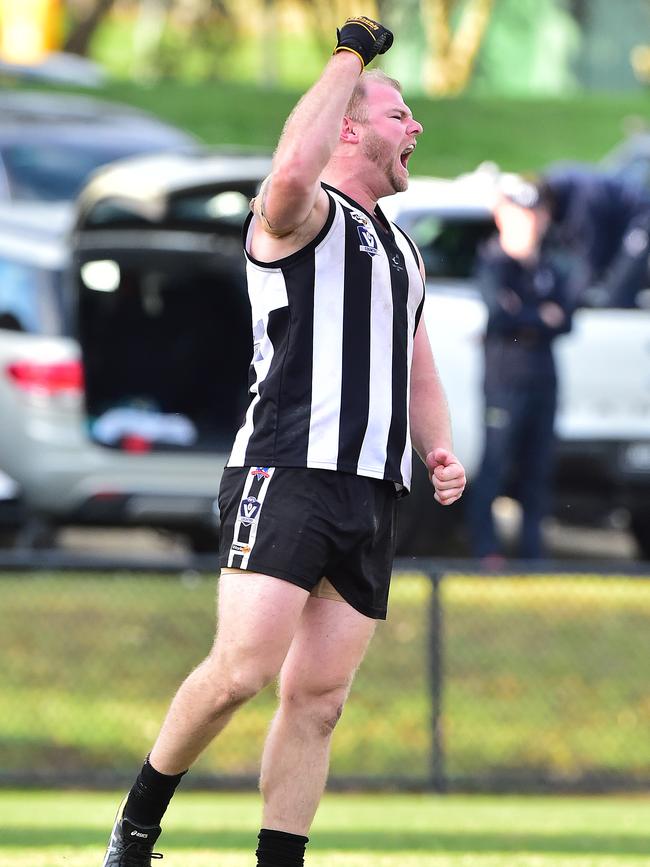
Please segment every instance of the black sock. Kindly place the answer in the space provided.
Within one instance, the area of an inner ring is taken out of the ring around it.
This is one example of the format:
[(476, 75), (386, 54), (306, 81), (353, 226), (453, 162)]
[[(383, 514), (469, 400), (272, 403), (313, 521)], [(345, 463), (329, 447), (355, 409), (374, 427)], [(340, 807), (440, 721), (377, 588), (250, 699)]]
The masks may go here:
[(176, 775), (168, 775), (158, 772), (149, 762), (148, 756), (129, 794), (123, 811), (125, 816), (133, 823), (145, 827), (158, 826), (180, 781), (186, 772)]
[(281, 831), (262, 829), (258, 835), (259, 843), (256, 853), (257, 857), (257, 867), (303, 867), (304, 861), (305, 848), (309, 838)]

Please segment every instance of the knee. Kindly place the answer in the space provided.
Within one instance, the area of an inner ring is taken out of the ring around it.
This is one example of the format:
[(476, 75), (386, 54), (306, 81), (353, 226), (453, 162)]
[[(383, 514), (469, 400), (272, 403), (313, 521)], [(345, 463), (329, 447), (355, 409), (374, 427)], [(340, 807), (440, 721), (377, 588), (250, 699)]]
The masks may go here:
[(330, 737), (342, 714), (348, 691), (347, 687), (338, 686), (307, 689), (294, 688), (281, 691), (281, 705), (285, 712), (292, 715), (299, 725), (323, 737)]
[(209, 658), (205, 663), (209, 670), (209, 680), (213, 690), (215, 714), (219, 714), (237, 709), (251, 699), (274, 680), (278, 672), (260, 666), (230, 665), (220, 664)]
[(223, 685), (223, 695), (228, 706), (234, 708), (238, 707), (246, 702), (255, 696), (272, 681), (272, 676), (267, 675), (263, 672), (252, 672), (244, 670), (231, 671), (224, 680)]

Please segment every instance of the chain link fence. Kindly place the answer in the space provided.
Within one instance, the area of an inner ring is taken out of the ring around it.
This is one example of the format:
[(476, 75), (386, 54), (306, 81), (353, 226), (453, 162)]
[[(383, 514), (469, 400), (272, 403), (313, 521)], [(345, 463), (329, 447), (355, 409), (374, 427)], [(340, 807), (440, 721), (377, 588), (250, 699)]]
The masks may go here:
[[(330, 785), (448, 790), (595, 790), (650, 787), (650, 580), (642, 576), (575, 574), (472, 575), (440, 570), (434, 562), (412, 564), (395, 574), (388, 621), (380, 624), (334, 738)], [(189, 670), (207, 654), (213, 640), (215, 577), (192, 571), (174, 575), (7, 571), (1, 575), (0, 636), (0, 784), (113, 786), (130, 781), (152, 744), (173, 693)], [(262, 744), (276, 701), (271, 687), (247, 705), (199, 761), (187, 784), (238, 787), (255, 785)]]

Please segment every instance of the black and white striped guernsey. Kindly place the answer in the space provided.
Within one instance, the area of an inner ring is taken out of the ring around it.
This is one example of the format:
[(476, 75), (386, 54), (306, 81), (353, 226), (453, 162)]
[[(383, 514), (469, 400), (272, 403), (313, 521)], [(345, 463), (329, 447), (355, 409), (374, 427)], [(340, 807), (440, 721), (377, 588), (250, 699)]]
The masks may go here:
[(324, 184), (330, 203), (328, 218), (318, 236), (301, 250), (276, 262), (262, 263), (250, 255), (251, 214), (244, 227), (249, 296), (252, 310), (254, 352), (249, 374), (251, 402), (234, 443), (228, 466), (303, 467), (336, 470), (395, 482), (409, 488), (411, 475), (411, 450), (408, 407), (413, 340), (424, 302), (424, 287), (413, 242), (398, 227), (388, 222), (379, 209), (375, 217), (339, 191)]

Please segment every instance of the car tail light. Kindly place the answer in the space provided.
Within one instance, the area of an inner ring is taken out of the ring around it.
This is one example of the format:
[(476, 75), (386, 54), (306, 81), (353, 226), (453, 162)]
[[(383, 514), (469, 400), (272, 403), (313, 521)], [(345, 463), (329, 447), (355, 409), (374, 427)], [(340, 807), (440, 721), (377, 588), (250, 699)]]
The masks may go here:
[(123, 437), (121, 441), (121, 448), (125, 451), (133, 453), (146, 453), (152, 451), (152, 445), (151, 441), (144, 437), (137, 434), (130, 434)]
[(29, 361), (19, 361), (8, 365), (7, 373), (16, 386), (26, 391), (50, 394), (65, 392), (80, 392), (83, 388), (84, 382), (82, 364), (78, 361), (73, 361), (53, 363), (40, 363)]

